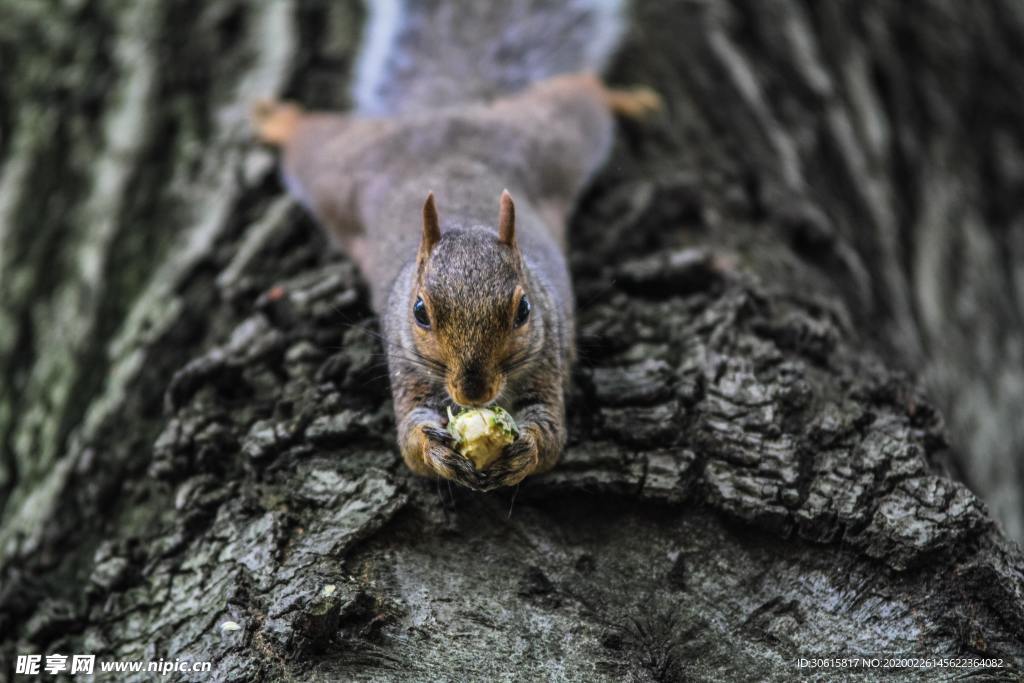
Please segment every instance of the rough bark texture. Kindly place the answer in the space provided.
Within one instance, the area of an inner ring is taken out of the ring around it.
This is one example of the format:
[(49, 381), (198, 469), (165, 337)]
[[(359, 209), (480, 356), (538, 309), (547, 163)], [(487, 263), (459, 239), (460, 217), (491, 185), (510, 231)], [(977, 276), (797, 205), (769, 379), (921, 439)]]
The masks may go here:
[[(570, 404), (571, 443), (559, 468), (514, 490), (480, 496), (408, 475), (398, 457), (380, 347), (358, 275), (278, 188), (271, 156), (249, 144), (244, 121), (248, 101), (280, 91), (313, 105), (340, 107), (361, 14), (357, 6), (323, 2), (79, 2), (54, 5), (0, 1), (0, 466), (0, 655), (6, 675), (15, 653), (96, 653), (101, 659), (212, 659), (215, 680), (466, 679), (783, 680), (816, 675), (796, 669), (799, 656), (1002, 657), (1005, 668), (979, 672), (981, 680), (1010, 680), (1024, 668), (1024, 558), (1005, 530), (1021, 535), (1020, 405), (1022, 389), (1021, 88), (1024, 15), (1014, 2), (956, 3), (641, 2), (612, 78), (658, 88), (668, 107), (653, 124), (623, 124), (613, 162), (586, 198), (573, 225), (581, 355)], [(902, 679), (952, 680), (963, 670), (907, 671)], [(957, 473), (989, 496), (1005, 526), (1001, 528)], [(921, 374), (923, 391), (900, 368)]]

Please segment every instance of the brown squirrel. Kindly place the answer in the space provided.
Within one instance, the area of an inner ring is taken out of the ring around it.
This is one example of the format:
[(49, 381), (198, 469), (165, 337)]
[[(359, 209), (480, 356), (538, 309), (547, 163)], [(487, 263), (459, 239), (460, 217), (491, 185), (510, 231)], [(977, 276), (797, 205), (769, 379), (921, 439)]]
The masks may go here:
[[(579, 193), (606, 159), (613, 139), (613, 113), (638, 116), (658, 105), (650, 90), (614, 91), (589, 72), (550, 76), (495, 100), (484, 91), (502, 86), (502, 77), (476, 76), (449, 106), (437, 106), (435, 90), (417, 88), (401, 89), (391, 79), (385, 101), (365, 95), (352, 114), (308, 113), (289, 103), (263, 104), (255, 111), (258, 137), (283, 151), (283, 176), (287, 187), (358, 265), (370, 288), (372, 307), (381, 316), (400, 447), (405, 463), (419, 475), (439, 475), (480, 491), (519, 483), (526, 476), (553, 468), (566, 441), (564, 396), (574, 355), (574, 302), (565, 255), (567, 222)], [(482, 471), (453, 449), (444, 410), (454, 402), (460, 406), (482, 406), (498, 402), (513, 414), (521, 435)], [(573, 67), (590, 68), (599, 60), (581, 50)], [(391, 41), (418, 42), (407, 31), (392, 31)], [(604, 16), (597, 11), (582, 17), (599, 24)], [(418, 21), (436, 31), (436, 17)], [(362, 92), (380, 91), (381, 86), (367, 88), (363, 73)], [(608, 3), (592, 2), (600, 11)], [(547, 67), (556, 72), (566, 63)]]

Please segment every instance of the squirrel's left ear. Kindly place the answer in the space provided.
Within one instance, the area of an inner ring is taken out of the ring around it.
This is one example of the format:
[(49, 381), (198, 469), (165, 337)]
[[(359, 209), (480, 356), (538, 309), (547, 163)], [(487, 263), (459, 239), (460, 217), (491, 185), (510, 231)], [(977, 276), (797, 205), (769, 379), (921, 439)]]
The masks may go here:
[(423, 224), (421, 240), (419, 251), (419, 261), (421, 266), (429, 256), (434, 246), (440, 239), (440, 231), (438, 215), (435, 204), (433, 192), (428, 193), (423, 209)]
[(498, 233), (499, 241), (511, 247), (515, 247), (515, 210), (512, 198), (508, 191), (504, 190), (501, 196), (500, 203), (500, 207)]

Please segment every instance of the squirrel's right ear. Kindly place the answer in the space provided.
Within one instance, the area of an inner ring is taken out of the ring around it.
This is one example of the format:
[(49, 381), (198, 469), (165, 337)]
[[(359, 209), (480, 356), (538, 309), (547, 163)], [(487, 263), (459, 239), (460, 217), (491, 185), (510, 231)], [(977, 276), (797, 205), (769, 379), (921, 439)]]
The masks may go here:
[(498, 230), (500, 242), (511, 247), (516, 247), (515, 236), (515, 212), (514, 203), (510, 194), (507, 190), (503, 190), (500, 200), (499, 227)]
[(422, 264), (430, 254), (434, 246), (440, 239), (440, 230), (438, 216), (435, 204), (433, 192), (429, 192), (427, 196), (423, 209), (423, 225), (422, 234), (419, 252), (419, 258)]

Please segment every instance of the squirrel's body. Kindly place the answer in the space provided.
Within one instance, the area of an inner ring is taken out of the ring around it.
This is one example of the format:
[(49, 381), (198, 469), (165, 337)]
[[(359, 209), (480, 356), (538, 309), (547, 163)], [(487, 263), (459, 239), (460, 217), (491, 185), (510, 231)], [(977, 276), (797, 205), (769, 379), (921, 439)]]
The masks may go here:
[[(516, 483), (527, 475), (553, 467), (565, 442), (564, 395), (574, 351), (573, 298), (565, 253), (567, 220), (579, 193), (606, 158), (613, 138), (613, 112), (651, 106), (650, 95), (607, 90), (594, 75), (579, 74), (550, 78), (523, 91), (485, 103), (463, 104), (381, 118), (331, 114), (305, 114), (287, 104), (265, 109), (258, 127), (264, 140), (282, 146), (284, 177), (290, 192), (305, 205), (357, 263), (369, 285), (373, 307), (382, 320), (400, 444), (406, 463), (419, 474), (439, 474), (478, 489)], [(521, 435), (496, 462), (482, 472), (453, 450), (444, 428), (446, 406), (496, 403), (506, 407), (519, 423)]]
[(309, 114), (297, 119), (284, 148), (283, 170), (288, 187), (325, 226), (360, 266), (370, 286), (375, 309), (380, 313), (387, 293), (402, 264), (400, 254), (413, 261), (420, 240), (419, 217), (427, 191), (433, 191), (441, 207), (442, 229), (477, 227), (495, 230), (497, 199), (505, 188), (516, 198), (516, 237), (532, 258), (564, 262), (566, 220), (581, 187), (606, 157), (612, 140), (612, 118), (599, 81), (586, 75), (554, 78), (517, 95), (492, 102), (443, 109), (391, 118), (362, 118), (333, 114)]

